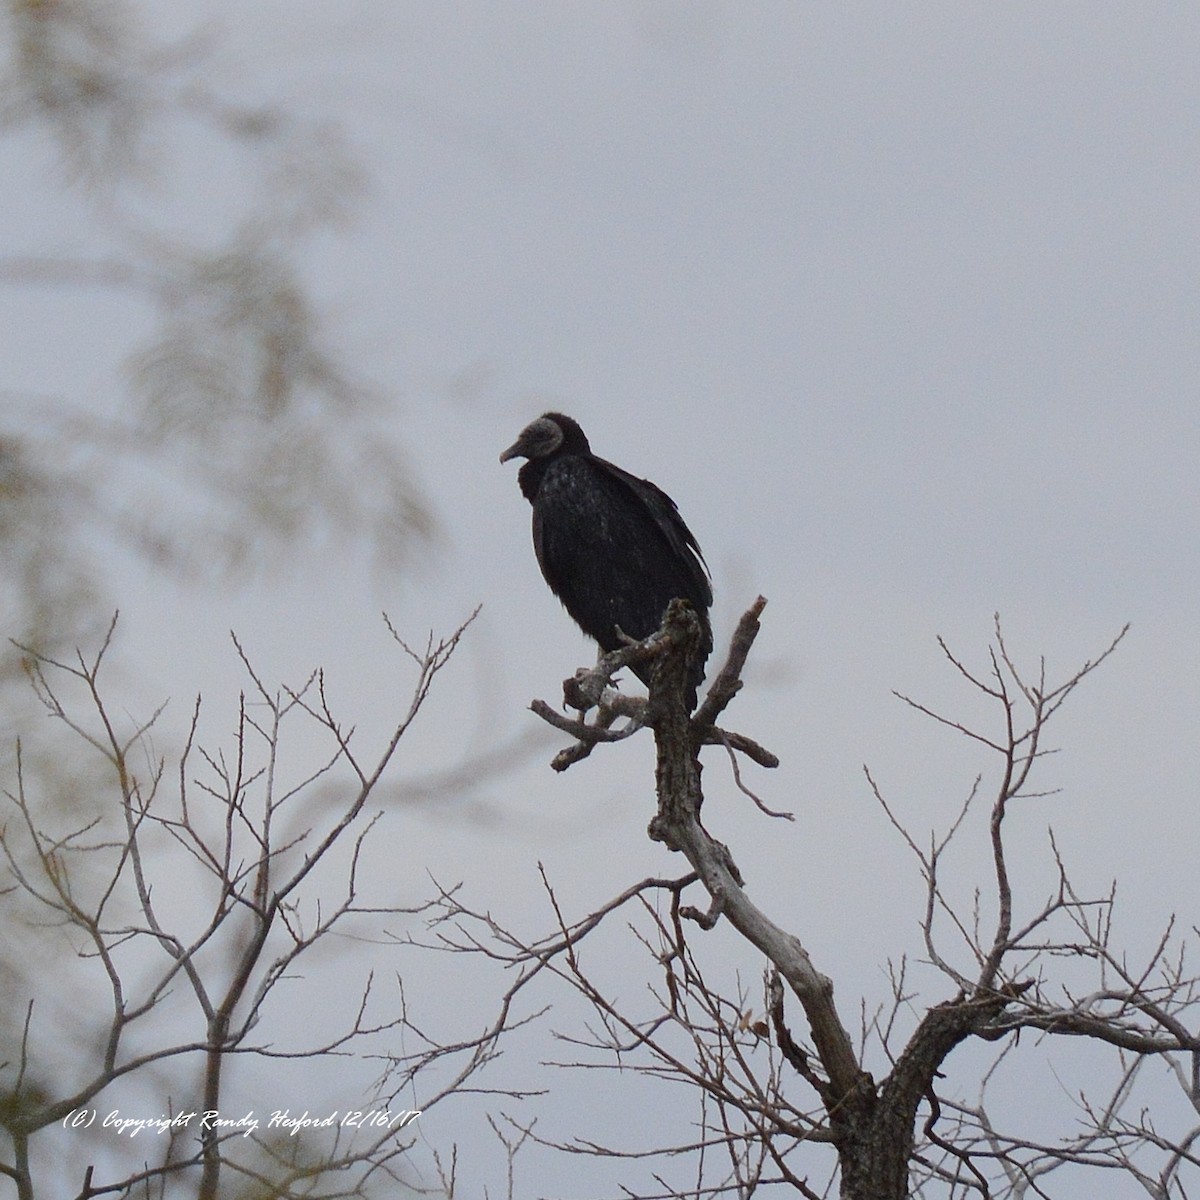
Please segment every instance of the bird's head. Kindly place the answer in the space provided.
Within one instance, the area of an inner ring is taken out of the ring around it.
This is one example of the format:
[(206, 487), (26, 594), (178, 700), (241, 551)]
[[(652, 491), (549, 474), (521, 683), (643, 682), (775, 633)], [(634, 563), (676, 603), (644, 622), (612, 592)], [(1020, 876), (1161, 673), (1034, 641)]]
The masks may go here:
[(523, 429), (515, 442), (500, 455), (500, 462), (504, 463), (514, 458), (543, 459), (559, 453), (590, 453), (590, 448), (587, 439), (579, 425), (571, 418), (559, 413), (550, 412), (536, 419)]

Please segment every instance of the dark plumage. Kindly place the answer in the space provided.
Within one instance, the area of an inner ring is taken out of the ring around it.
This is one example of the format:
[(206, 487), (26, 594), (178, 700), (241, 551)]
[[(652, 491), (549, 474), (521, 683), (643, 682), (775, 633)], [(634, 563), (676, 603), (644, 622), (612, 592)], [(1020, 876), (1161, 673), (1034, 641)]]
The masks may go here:
[[(688, 599), (699, 616), (704, 632), (703, 649), (693, 665), (690, 707), (695, 707), (696, 693), (713, 640), (707, 612), (713, 598), (707, 570), (698, 544), (669, 496), (648, 480), (640, 479), (592, 453), (581, 427), (571, 418), (551, 411), (529, 424), (500, 458), (501, 463), (517, 457), (528, 459), (519, 471), (520, 488), (533, 507), (533, 540), (538, 561), (548, 585), (583, 631), (607, 651), (622, 646), (616, 630), (642, 640), (659, 629), (668, 603), (675, 598)], [(637, 672), (646, 681), (645, 667)]]

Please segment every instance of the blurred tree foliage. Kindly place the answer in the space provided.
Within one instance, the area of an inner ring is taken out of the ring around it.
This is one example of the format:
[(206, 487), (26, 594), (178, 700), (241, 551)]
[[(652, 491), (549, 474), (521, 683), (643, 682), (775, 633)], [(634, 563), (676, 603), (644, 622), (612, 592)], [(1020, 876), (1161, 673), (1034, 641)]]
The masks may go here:
[[(270, 106), (226, 100), (217, 84), (215, 37), (205, 32), (171, 43), (156, 41), (142, 11), (124, 0), (0, 0), (0, 132), (25, 160), (45, 160), (42, 175), (8, 172), (8, 188), (45, 189), (46, 205), (72, 213), (69, 229), (10, 230), (0, 275), (8, 300), (48, 288), (132, 315), (113, 386), (97, 396), (18, 392), (0, 380), (0, 607), (4, 632), (40, 649), (72, 644), (110, 614), (104, 566), (115, 550), (135, 553), (170, 571), (211, 581), (269, 568), (310, 548), (357, 543), (391, 567), (431, 534), (431, 520), (400, 450), (383, 398), (343, 362), (304, 274), (313, 239), (344, 223), (365, 180), (337, 125)], [(18, 658), (9, 655), (3, 673), (11, 679)]]
[[(0, 204), (10, 213), (0, 260), (0, 301), (9, 315), (0, 378), (0, 628), (0, 753), (8, 788), (17, 771), (14, 730), (24, 730), (23, 778), (35, 780), (41, 808), (29, 829), (68, 820), (110, 833), (117, 814), (98, 785), (104, 762), (68, 753), (25, 720), (36, 653), (69, 661), (111, 623), (121, 565), (133, 557), (194, 584), (226, 583), (317, 557), (360, 550), (386, 569), (402, 565), (432, 534), (432, 520), (399, 445), (393, 403), (349, 364), (315, 294), (310, 265), (322, 238), (345, 227), (365, 186), (365, 175), (338, 124), (251, 95), (256, 82), (230, 70), (215, 30), (161, 35), (163, 21), (187, 19), (187, 6), (141, 7), (127, 0), (0, 0)], [(79, 953), (8, 886), (0, 969), (0, 1063), (24, 1063), (30, 1006), (21, 997), (39, 996), (43, 1024), (68, 1000), (54, 980)], [(63, 1082), (40, 1088), (43, 1060), (20, 1069), (20, 1112), (0, 1085), (0, 1119), (16, 1128)], [(32, 375), (25, 347), (46, 346), (76, 388)], [(96, 880), (95, 856), (86, 856), (70, 883), (83, 892)], [(87, 1061), (81, 1033), (64, 1024), (60, 1048)], [(18, 847), (13, 870), (37, 863)], [(277, 1194), (264, 1175), (252, 1194)], [(107, 365), (98, 383), (94, 359)]]

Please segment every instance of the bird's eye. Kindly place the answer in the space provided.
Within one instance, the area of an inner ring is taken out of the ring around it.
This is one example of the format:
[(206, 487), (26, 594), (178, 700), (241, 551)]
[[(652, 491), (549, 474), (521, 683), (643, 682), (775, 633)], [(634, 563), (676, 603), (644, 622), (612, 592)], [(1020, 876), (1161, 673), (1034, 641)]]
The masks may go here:
[(554, 452), (562, 442), (562, 431), (557, 424), (549, 421), (539, 421), (532, 431), (531, 448), (533, 455), (539, 457), (548, 455)]

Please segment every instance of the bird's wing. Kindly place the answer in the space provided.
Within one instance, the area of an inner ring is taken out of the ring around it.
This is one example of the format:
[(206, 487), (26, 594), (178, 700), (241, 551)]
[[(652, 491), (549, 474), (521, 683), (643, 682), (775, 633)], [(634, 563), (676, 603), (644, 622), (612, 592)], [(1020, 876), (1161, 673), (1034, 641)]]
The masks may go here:
[(711, 604), (712, 597), (709, 572), (698, 542), (682, 518), (674, 501), (651, 481), (639, 478), (606, 460), (593, 456), (593, 462), (626, 488), (637, 498), (652, 517), (678, 560), (691, 566), (697, 595), (705, 597), (705, 604)]

